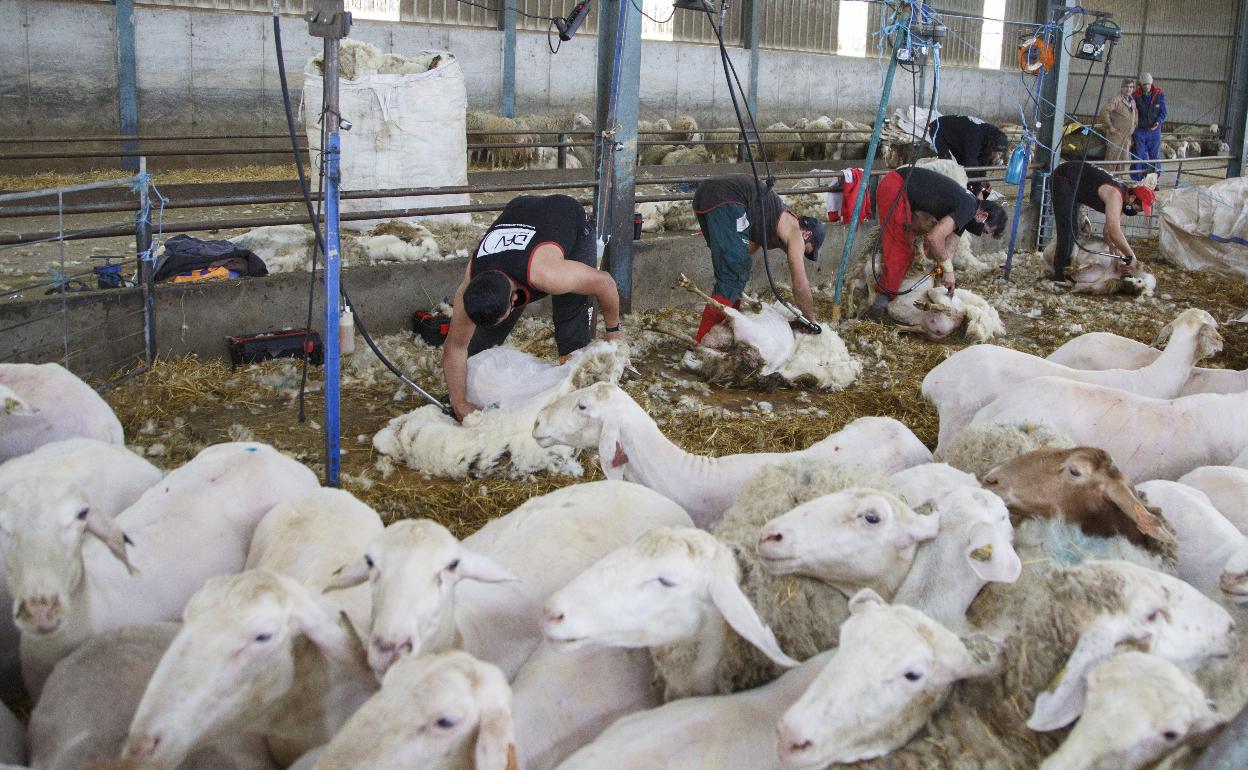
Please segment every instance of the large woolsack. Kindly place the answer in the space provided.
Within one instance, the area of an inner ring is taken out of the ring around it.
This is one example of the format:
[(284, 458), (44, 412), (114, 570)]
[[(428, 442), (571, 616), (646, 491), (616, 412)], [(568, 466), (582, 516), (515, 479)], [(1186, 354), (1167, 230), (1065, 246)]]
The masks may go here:
[[(348, 39), (342, 41), (340, 57), (340, 114), (352, 127), (340, 133), (342, 190), (378, 190), (417, 187), (461, 186), (467, 184), (466, 93), (463, 72), (456, 58), (446, 51), (423, 51), (410, 58), (394, 54), (384, 54), (373, 45)], [(322, 110), (323, 58), (317, 55), (305, 67), (302, 111), (314, 184), (319, 184), (318, 163), (321, 151), (320, 118)], [(340, 208), (344, 213), (399, 208), (436, 207), (469, 204), (468, 194), (343, 200)], [(469, 213), (439, 215), (423, 219), (470, 223)], [(369, 230), (383, 220), (343, 221), (343, 227)]]

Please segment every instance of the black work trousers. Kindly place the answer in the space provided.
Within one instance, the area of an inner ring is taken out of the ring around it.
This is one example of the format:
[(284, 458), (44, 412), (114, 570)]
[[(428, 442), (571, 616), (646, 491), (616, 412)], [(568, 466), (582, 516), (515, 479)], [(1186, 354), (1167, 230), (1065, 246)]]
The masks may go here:
[(1064, 270), (1068, 267), (1074, 247), (1078, 225), (1077, 220), (1080, 204), (1077, 199), (1076, 180), (1068, 179), (1059, 173), (1055, 173), (1050, 176), (1050, 187), (1056, 235), (1056, 247), (1053, 264), (1053, 281), (1066, 281)]
[[(570, 294), (551, 295), (552, 313), (557, 351), (560, 356), (565, 356), (588, 345), (592, 334), (591, 321), (592, 298), (586, 295)], [(513, 311), (503, 322), (493, 327), (478, 326), (467, 349), (469, 357), (489, 348), (502, 344), (523, 314), (525, 305)], [(591, 218), (570, 254), (565, 255), (565, 259), (576, 261), (594, 268), (597, 262), (595, 228)]]

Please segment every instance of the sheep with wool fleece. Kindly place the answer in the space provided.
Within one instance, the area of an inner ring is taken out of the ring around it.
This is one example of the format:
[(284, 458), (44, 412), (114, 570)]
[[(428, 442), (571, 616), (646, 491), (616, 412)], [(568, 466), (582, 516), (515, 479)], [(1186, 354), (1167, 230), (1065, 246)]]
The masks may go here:
[(390, 525), (337, 572), (330, 589), (346, 588), (370, 582), (372, 594), (368, 657), (378, 677), (403, 654), (432, 654), (457, 647), (501, 668), (510, 680), (542, 638), (539, 625), (542, 603), (554, 591), (605, 554), (653, 526), (688, 526), (691, 520), (677, 504), (639, 485), (612, 480), (568, 486), (529, 500), (516, 509), (490, 522), (460, 542), (445, 527), (428, 520), (403, 520)]
[(929, 371), (924, 378), (921, 391), (924, 397), (937, 407), (940, 419), (938, 450), (948, 444), (977, 411), (1015, 384), (1041, 376), (1058, 376), (1158, 398), (1172, 398), (1178, 395), (1197, 361), (1215, 354), (1222, 349), (1222, 340), (1213, 317), (1203, 310), (1187, 309), (1172, 322), (1175, 330), (1164, 352), (1148, 367), (1132, 370), (1119, 369), (1096, 371), (1074, 369), (1013, 349), (992, 345), (975, 345), (958, 351)]
[(1225, 719), (1213, 710), (1204, 693), (1180, 668), (1160, 657), (1136, 651), (1128, 651), (1116, 655), (1092, 669), (1087, 676), (1087, 697), (1078, 721), (1058, 749), (1041, 763), (1040, 770), (1093, 770), (1104, 767), (1138, 770), (1149, 767), (1189, 738), (1199, 738), (1220, 727)]
[[(653, 668), (648, 655), (630, 650), (588, 649), (566, 654), (539, 642), (541, 604), (550, 594), (603, 555), (655, 526), (691, 526), (690, 518), (677, 505), (646, 488), (622, 482), (604, 481), (567, 487), (529, 501), (459, 543), (440, 526), (427, 521), (395, 523), (370, 545), (366, 556), (342, 571), (337, 586), (370, 579), (374, 594), (368, 659), (379, 677), (399, 656), (462, 648), (496, 664), (514, 679), (514, 713), (521, 768), (551, 767), (623, 714), (657, 705), (660, 699), (652, 686)], [(416, 590), (412, 586), (433, 586), (435, 590)]]
[(6, 705), (0, 703), (0, 763), (15, 763), (24, 762), (26, 758), (26, 739), (25, 730), (22, 724), (13, 714)]
[[(265, 514), (255, 529), (243, 569), (269, 569), (293, 578), (315, 591), (322, 591), (334, 581), (336, 571), (345, 563), (357, 557), (385, 527), (376, 511), (345, 490), (328, 488), (319, 488), (278, 504)], [(348, 617), (358, 634), (367, 631), (371, 608), (371, 596), (366, 586), (331, 593), (326, 599)]]
[(1074, 447), (1074, 441), (1045, 423), (1030, 421), (1020, 421), (1011, 423), (990, 423), (976, 425), (960, 431), (950, 444), (936, 455), (936, 459), (977, 477), (981, 478), (994, 468), (1023, 454), (1041, 449)]
[[(56, 667), (29, 718), (30, 766), (44, 770), (83, 770), (117, 757), (123, 747), (132, 718), (158, 662), (181, 627), (176, 622), (131, 625), (109, 631), (90, 639)], [(242, 734), (228, 737), (196, 751), (178, 766), (179, 770), (276, 770), (265, 743), (257, 736)]]
[(1138, 498), (1130, 482), (1115, 465), (1106, 451), (1092, 447), (1076, 447), (1067, 449), (1043, 449), (1020, 455), (991, 470), (982, 477), (984, 486), (1002, 498), (1013, 514), (1023, 517), (1062, 518), (1077, 525), (1087, 534), (1105, 536), (1122, 535), (1135, 545), (1145, 545), (1150, 537), (1157, 544), (1174, 545), (1174, 537)]
[(239, 442), (210, 446), (145, 492), (113, 520), (68, 497), (52, 511), (2, 510), (7, 535), (0, 543), (20, 631), (23, 674), (29, 691), (36, 695), (53, 666), (92, 634), (130, 624), (176, 618), (189, 598), (209, 577), (242, 569), (255, 525), (272, 506), (320, 485), (313, 473), (300, 463), (263, 444)]
[[(660, 669), (667, 700), (722, 691), (716, 679), (723, 649), (732, 644), (748, 643), (758, 648), (776, 665), (787, 668), (798, 664), (782, 651), (772, 631), (762, 622), (739, 586), (740, 571), (731, 551), (711, 534), (697, 529), (664, 527), (642, 532), (636, 540), (606, 555), (548, 598), (542, 614), (542, 627), (547, 640), (563, 650), (576, 650), (589, 645), (625, 648), (651, 648)], [(678, 666), (665, 667), (664, 649), (683, 642), (694, 649)]]
[[(465, 417), (461, 425), (437, 407), (429, 404), (391, 420), (373, 439), (373, 446), (383, 454), (391, 456), (420, 471), (444, 478), (462, 478), (472, 475), (500, 475), (519, 478), (541, 471), (580, 476), (583, 471), (569, 447), (542, 446), (533, 440), (532, 427), (540, 409), (570, 389), (602, 380), (617, 381), (627, 361), (627, 347), (605, 342), (591, 346), (561, 366), (551, 366), (522, 353), (482, 353), (469, 358), (469, 386), (479, 405), (499, 403), (499, 408), (479, 410)], [(506, 456), (508, 467), (500, 470), (498, 462)], [(544, 386), (537, 392), (525, 382)]]
[[(1027, 566), (1025, 578), (1013, 583), (990, 583), (970, 607), (971, 625), (991, 640), (999, 640), (998, 674), (966, 680), (955, 686), (945, 706), (932, 714), (925, 731), (887, 754), (854, 766), (862, 770), (900, 770), (926, 766), (1003, 768), (1035, 767), (1058, 746), (1062, 735), (1033, 732), (1082, 708), (1086, 671), (1113, 654), (1119, 644), (1138, 645), (1173, 662), (1194, 667), (1210, 656), (1225, 655), (1233, 622), (1224, 609), (1181, 580), (1125, 562), (1091, 562), (1071, 567), (1058, 567), (1043, 563)], [(821, 746), (820, 725), (811, 725), (804, 739)], [(903, 678), (898, 681), (873, 679), (876, 687), (894, 687), (912, 684)], [(869, 693), (854, 703), (871, 703), (874, 696)], [(883, 738), (894, 745), (901, 736), (894, 734)], [(829, 721), (822, 730), (837, 724)]]
[(889, 417), (862, 417), (806, 449), (787, 453), (746, 453), (714, 458), (685, 452), (665, 437), (653, 418), (622, 389), (609, 383), (600, 383), (560, 396), (540, 411), (533, 426), (533, 435), (541, 446), (566, 445), (580, 449), (596, 448), (606, 477), (634, 481), (655, 490), (680, 504), (701, 528), (712, 529), (752, 477), (763, 468), (783, 460), (810, 457), (832, 464), (853, 463), (872, 467), (886, 473), (931, 461), (931, 454), (905, 425)]
[[(77, 512), (87, 507), (100, 516), (111, 519), (130, 505), (162, 478), (163, 473), (149, 462), (119, 445), (88, 438), (75, 438), (45, 444), (33, 451), (0, 464), (0, 544), (7, 538), (6, 523), (27, 516), (35, 517), (69, 505)], [(0, 625), (0, 690), (12, 694), (21, 688), (19, 643), (20, 635), (11, 612), (4, 611)], [(0, 579), (0, 607), (11, 608), (13, 603), (6, 579)], [(4, 563), (4, 550), (0, 545), (0, 571)], [(5, 512), (23, 509), (25, 514)]]
[(828, 650), (787, 671), (777, 679), (756, 688), (732, 694), (683, 698), (618, 720), (598, 737), (559, 765), (557, 770), (597, 770), (608, 767), (618, 770), (703, 770), (714, 767), (718, 770), (783, 770), (774, 746), (776, 726), (780, 716), (803, 694), (834, 652)]
[(1177, 482), (1162, 480), (1152, 480), (1137, 485), (1136, 490), (1145, 504), (1160, 510), (1162, 519), (1174, 535), (1177, 542), (1176, 575), (1206, 593), (1214, 595), (1220, 591), (1229, 600), (1241, 603), (1248, 602), (1248, 538), (1218, 512), (1207, 495), (1199, 490)]
[[(1006, 335), (1006, 329), (996, 309), (982, 297), (966, 289), (956, 289), (952, 297), (943, 287), (930, 287), (924, 290), (899, 295), (888, 303), (888, 312), (891, 318), (899, 323), (902, 331), (919, 333), (934, 341), (944, 341), (960, 330), (965, 341), (980, 343)], [(903, 280), (903, 286), (913, 286), (924, 279), (925, 274), (919, 269), (907, 273)]]
[(1224, 466), (1204, 466), (1196, 468), (1179, 478), (1178, 482), (1199, 490), (1207, 495), (1217, 510), (1240, 531), (1248, 536), (1248, 469), (1231, 465)]
[(382, 686), (343, 726), (321, 753), (312, 770), (351, 770), (365, 766), (373, 770), (510, 770), (515, 760), (515, 730), (512, 720), (511, 689), (499, 669), (458, 650), (431, 656), (407, 657), (394, 665), (384, 676)]
[[(1152, 363), (1162, 354), (1157, 349), (1132, 339), (1105, 332), (1094, 332), (1081, 335), (1067, 342), (1048, 356), (1048, 360), (1076, 369), (1099, 370), (1114, 368), (1123, 369), (1139, 369)], [(1237, 393), (1248, 389), (1248, 370), (1239, 370), (1195, 367), (1178, 395), (1185, 396), (1206, 393)], [(1172, 324), (1167, 324), (1161, 331), (1154, 345), (1164, 343), (1172, 332)]]
[(187, 602), (182, 625), (150, 678), (129, 729), (122, 756), (149, 770), (173, 770), (193, 751), (227, 736), (249, 733), (263, 737), (278, 765), (285, 768), (310, 749), (325, 744), (378, 687), (349, 621), (318, 593), (293, 578), (264, 568), (210, 578)]
[(1052, 428), (1069, 436), (1076, 444), (1105, 449), (1125, 476), (1138, 482), (1155, 479), (1175, 479), (1198, 466), (1228, 464), (1248, 443), (1248, 394), (1202, 394), (1167, 400), (1151, 398), (1107, 387), (1056, 377), (1041, 377), (1013, 386), (975, 414), (971, 426), (1029, 421), (1048, 423)]
[(777, 752), (784, 766), (792, 770), (820, 769), (831, 763), (852, 763), (879, 758), (907, 743), (927, 722), (932, 712), (942, 704), (956, 681), (996, 674), (995, 645), (984, 639), (964, 640), (914, 608), (887, 604), (870, 589), (863, 589), (849, 601), (850, 616), (841, 627), (839, 644), (834, 655), (804, 693), (782, 716), (778, 725)]
[(88, 385), (59, 364), (0, 363), (0, 385), (5, 406), (0, 415), (0, 463), (31, 451), (45, 443), (78, 437), (94, 438), (117, 446), (124, 443), (124, 434), (120, 422), (107, 403)]

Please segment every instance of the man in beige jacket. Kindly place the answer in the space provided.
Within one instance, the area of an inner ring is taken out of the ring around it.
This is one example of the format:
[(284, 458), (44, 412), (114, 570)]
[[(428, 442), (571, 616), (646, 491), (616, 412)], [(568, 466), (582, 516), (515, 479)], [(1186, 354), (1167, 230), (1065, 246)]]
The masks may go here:
[[(1129, 160), (1133, 133), (1137, 125), (1138, 117), (1137, 107), (1133, 98), (1134, 90), (1134, 81), (1128, 78), (1123, 80), (1119, 93), (1114, 95), (1102, 109), (1098, 118), (1098, 125), (1105, 133), (1110, 142), (1106, 149), (1105, 161)], [(1126, 165), (1110, 167), (1109, 172), (1126, 171)]]

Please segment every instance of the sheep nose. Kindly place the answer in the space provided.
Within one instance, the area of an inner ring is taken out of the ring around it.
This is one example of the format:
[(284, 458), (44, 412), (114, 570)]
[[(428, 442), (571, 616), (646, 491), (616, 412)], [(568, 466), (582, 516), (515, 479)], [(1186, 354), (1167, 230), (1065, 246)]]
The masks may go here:
[(565, 618), (565, 613), (546, 607), (543, 612), (542, 623), (546, 626), (553, 626), (562, 622)]
[(380, 653), (387, 656), (396, 657), (397, 655), (411, 653), (413, 649), (413, 642), (409, 636), (401, 642), (393, 642), (378, 636), (373, 638), (373, 647)]
[(791, 753), (800, 753), (808, 750), (813, 747), (813, 742), (808, 739), (800, 742), (790, 742), (788, 748)]
[(16, 615), (17, 619), (26, 621), (38, 633), (51, 633), (58, 628), (62, 621), (61, 603), (59, 595), (45, 595), (28, 598), (22, 601), (19, 605)]
[(161, 736), (156, 734), (149, 734), (136, 736), (129, 741), (124, 752), (126, 756), (140, 759), (152, 757), (156, 752), (161, 742)]
[(999, 484), (999, 479), (995, 476), (991, 474), (987, 474), (983, 480), (983, 484), (987, 486), (994, 486)]
[(779, 531), (772, 531), (764, 534), (760, 539), (761, 542), (769, 542), (778, 543), (784, 541), (784, 534)]

